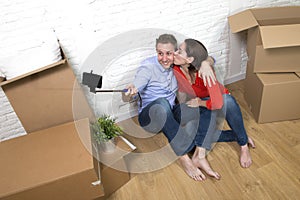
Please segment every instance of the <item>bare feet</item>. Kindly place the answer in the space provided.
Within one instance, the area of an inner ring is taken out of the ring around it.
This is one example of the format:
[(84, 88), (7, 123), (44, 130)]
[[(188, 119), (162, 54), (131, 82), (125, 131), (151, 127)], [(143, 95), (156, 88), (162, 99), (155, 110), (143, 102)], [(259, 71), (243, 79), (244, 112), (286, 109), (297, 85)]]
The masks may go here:
[(197, 167), (204, 170), (208, 175), (217, 179), (218, 181), (221, 177), (217, 172), (213, 171), (208, 162), (205, 154), (206, 150), (205, 149), (201, 147), (197, 147), (193, 155), (192, 160), (193, 164)]
[(256, 147), (254, 141), (253, 142), (252, 138), (248, 137), (248, 144), (253, 148), (255, 148)]
[(256, 148), (255, 147), (254, 141), (250, 138), (248, 138), (248, 144), (242, 146), (241, 146), (240, 163), (243, 168), (249, 168), (252, 163), (252, 161), (248, 145), (249, 144), (252, 148)]
[(187, 174), (190, 177), (196, 181), (202, 181), (206, 179), (205, 175), (195, 166), (194, 165), (192, 161), (187, 154), (185, 155), (180, 157), (179, 160), (184, 170)]

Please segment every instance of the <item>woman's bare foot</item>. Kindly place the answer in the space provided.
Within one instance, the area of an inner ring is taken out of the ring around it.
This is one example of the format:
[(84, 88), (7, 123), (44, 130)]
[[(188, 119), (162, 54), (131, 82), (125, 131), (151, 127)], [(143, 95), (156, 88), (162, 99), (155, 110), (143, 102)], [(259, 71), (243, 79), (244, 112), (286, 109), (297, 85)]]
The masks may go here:
[(256, 148), (254, 141), (253, 142), (252, 138), (248, 137), (248, 143), (252, 148)]
[(218, 181), (221, 177), (217, 172), (213, 171), (208, 162), (205, 154), (206, 150), (204, 148), (198, 147), (197, 147), (193, 155), (192, 160), (193, 164), (197, 167), (204, 170), (208, 175), (217, 179)]
[(253, 140), (249, 137), (248, 139), (248, 143), (245, 145), (241, 146), (240, 163), (243, 168), (249, 168), (252, 163), (252, 159), (250, 153), (250, 151), (248, 145), (252, 147), (253, 148), (255, 148), (256, 147)]
[(196, 181), (202, 181), (206, 179), (205, 175), (195, 166), (194, 165), (192, 161), (187, 154), (185, 155), (180, 157), (179, 159), (180, 163), (182, 166), (184, 170), (187, 174), (190, 177)]

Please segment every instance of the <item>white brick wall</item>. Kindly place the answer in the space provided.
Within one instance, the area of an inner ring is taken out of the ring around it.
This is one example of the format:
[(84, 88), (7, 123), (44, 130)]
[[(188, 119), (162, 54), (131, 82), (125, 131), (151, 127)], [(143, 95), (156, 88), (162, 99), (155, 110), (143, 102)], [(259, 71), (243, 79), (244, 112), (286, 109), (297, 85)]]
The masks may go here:
[[(300, 5), (300, 0), (255, 0), (239, 1), (238, 3), (234, 0), (217, 1), (203, 0), (184, 0), (180, 1), (168, 0), (154, 0), (150, 1), (142, 0), (118, 0), (114, 1), (108, 0), (57, 0), (53, 1), (39, 0), (12, 0), (6, 1), (2, 0), (0, 3), (0, 54), (5, 53), (8, 46), (13, 44), (20, 37), (24, 37), (24, 33), (20, 35), (20, 30), (29, 29), (32, 31), (37, 31), (42, 28), (49, 29), (54, 29), (79, 79), (82, 71), (82, 65), (89, 54), (98, 46), (103, 42), (112, 37), (127, 31), (148, 28), (156, 28), (174, 31), (183, 35), (201, 40), (208, 48), (211, 54), (217, 59), (218, 68), (225, 73), (225, 81), (230, 82), (237, 79), (234, 77), (243, 77), (246, 65), (246, 55), (243, 44), (240, 50), (242, 57), (242, 64), (232, 69), (229, 65), (230, 52), (229, 31), (226, 19), (228, 15), (236, 10), (251, 7), (283, 5)], [(21, 135), (26, 133), (23, 128), (1, 88), (0, 91), (0, 141)], [(94, 104), (94, 96), (89, 94), (89, 101)], [(103, 71), (105, 66), (100, 70)], [(124, 81), (119, 84), (124, 84)]]

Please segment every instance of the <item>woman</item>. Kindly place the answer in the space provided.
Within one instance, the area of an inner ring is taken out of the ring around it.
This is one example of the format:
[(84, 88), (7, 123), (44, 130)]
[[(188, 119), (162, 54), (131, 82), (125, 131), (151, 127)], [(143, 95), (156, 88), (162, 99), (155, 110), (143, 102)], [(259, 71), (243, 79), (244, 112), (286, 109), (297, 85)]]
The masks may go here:
[[(241, 112), (239, 106), (234, 98), (224, 86), (218, 82), (210, 87), (204, 85), (203, 80), (198, 75), (197, 66), (201, 66), (199, 63), (206, 59), (208, 55), (205, 46), (199, 41), (192, 39), (186, 39), (180, 46), (174, 55), (175, 73), (178, 83), (178, 99), (180, 103), (186, 102), (187, 105), (191, 107), (204, 107), (210, 110), (213, 110), (214, 117), (210, 118), (216, 121), (211, 123), (212, 130), (209, 131), (208, 136), (209, 136), (206, 142), (208, 146), (213, 142), (216, 142), (219, 138), (212, 134), (215, 134), (214, 130), (218, 126), (217, 120), (221, 115), (226, 119), (228, 124), (234, 133), (236, 138), (230, 138), (232, 135), (221, 134), (219, 140), (220, 141), (232, 141), (236, 140), (240, 146), (241, 149), (240, 154), (240, 165), (245, 168), (249, 167), (252, 163), (250, 152), (248, 146), (248, 142), (254, 149), (255, 147), (253, 140), (248, 137), (245, 129)], [(199, 166), (199, 160), (203, 158), (203, 150), (199, 158), (193, 156), (193, 161), (196, 166)]]

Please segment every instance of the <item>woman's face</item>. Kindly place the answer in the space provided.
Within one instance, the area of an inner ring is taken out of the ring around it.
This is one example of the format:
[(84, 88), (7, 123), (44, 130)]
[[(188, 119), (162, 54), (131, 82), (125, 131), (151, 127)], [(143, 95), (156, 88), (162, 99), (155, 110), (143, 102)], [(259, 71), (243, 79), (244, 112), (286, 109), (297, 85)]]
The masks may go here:
[(189, 64), (188, 59), (188, 57), (186, 51), (186, 44), (184, 41), (181, 45), (180, 43), (179, 49), (174, 53), (174, 64), (177, 65), (184, 65)]

